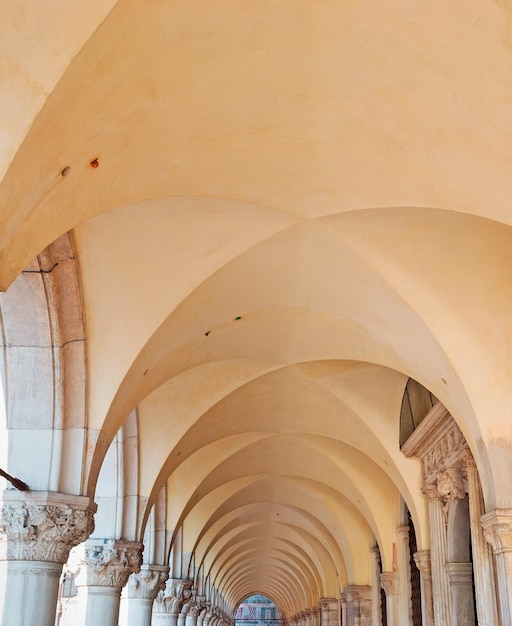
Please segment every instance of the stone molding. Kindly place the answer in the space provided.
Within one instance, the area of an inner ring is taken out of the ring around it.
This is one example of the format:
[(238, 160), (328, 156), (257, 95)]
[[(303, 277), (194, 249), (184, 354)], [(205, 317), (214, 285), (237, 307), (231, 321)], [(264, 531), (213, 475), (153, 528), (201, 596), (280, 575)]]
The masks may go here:
[(325, 611), (338, 608), (337, 607), (338, 601), (334, 598), (320, 598), (319, 601), (318, 605), (320, 610)]
[(129, 577), (126, 586), (127, 598), (134, 598), (155, 599), (159, 591), (165, 589), (165, 582), (168, 576), (169, 571), (169, 567), (154, 565), (142, 565), (138, 573), (132, 573)]
[(386, 596), (392, 595), (396, 595), (399, 593), (398, 576), (398, 572), (383, 572), (380, 576), (380, 583), (382, 588), (385, 592)]
[(495, 554), (507, 552), (512, 552), (512, 509), (498, 509), (486, 514), (481, 517), (481, 522), (485, 539), (492, 547)]
[(143, 544), (137, 542), (118, 540), (110, 540), (103, 543), (95, 543), (85, 544), (82, 557), (79, 563), (79, 570), (74, 582), (78, 586), (92, 586), (121, 588), (125, 586), (131, 573), (139, 573), (142, 559)]
[(94, 513), (97, 506), (88, 498), (50, 492), (25, 492), (20, 498), (20, 492), (5, 491), (0, 500), (0, 560), (20, 560), (53, 562), (62, 564), (67, 561), (70, 550), (87, 539), (94, 529)]
[(462, 563), (452, 562), (450, 563), (446, 563), (446, 568), (451, 586), (472, 586), (473, 578), (473, 568), (472, 563)]
[(12, 561), (14, 567), (9, 564), (7, 572), (9, 576), (13, 575), (34, 576), (44, 576), (54, 578), (59, 578), (62, 572), (62, 567), (45, 567), (46, 563), (51, 564), (51, 562), (41, 562), (40, 566), (37, 565), (37, 561), (25, 562), (17, 566), (16, 561)]

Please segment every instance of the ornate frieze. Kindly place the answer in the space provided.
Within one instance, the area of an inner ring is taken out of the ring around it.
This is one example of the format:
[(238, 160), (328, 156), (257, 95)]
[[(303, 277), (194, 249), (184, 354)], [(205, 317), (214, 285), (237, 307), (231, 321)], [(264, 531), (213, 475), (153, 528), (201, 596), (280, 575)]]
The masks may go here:
[(96, 544), (85, 544), (83, 555), (79, 563), (79, 570), (74, 583), (78, 586), (124, 587), (132, 573), (139, 573), (143, 548), (142, 543), (120, 540)]
[(35, 492), (19, 497), (19, 493), (15, 492), (16, 498), (5, 492), (0, 503), (0, 560), (23, 560), (46, 561), (58, 563), (66, 563), (70, 549), (86, 540), (93, 531), (95, 505), (89, 506), (89, 498), (84, 498), (44, 492)]
[(438, 475), (450, 468), (468, 447), (465, 438), (453, 418), (442, 404), (438, 402), (422, 421), (402, 447), (402, 452), (407, 456), (416, 456), (422, 458), (425, 482), (436, 482)]
[(138, 573), (132, 573), (129, 578), (126, 587), (128, 598), (139, 598), (154, 599), (159, 591), (165, 590), (165, 582), (168, 576), (169, 571), (169, 567), (150, 565), (143, 565)]

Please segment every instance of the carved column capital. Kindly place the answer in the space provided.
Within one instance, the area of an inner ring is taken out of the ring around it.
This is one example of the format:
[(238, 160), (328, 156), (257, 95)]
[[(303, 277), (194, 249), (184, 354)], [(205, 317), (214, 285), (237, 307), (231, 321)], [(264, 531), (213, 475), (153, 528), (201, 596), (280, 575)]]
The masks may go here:
[(154, 565), (142, 565), (138, 573), (132, 573), (129, 577), (126, 586), (127, 598), (136, 598), (155, 599), (159, 591), (165, 589), (165, 582), (168, 576), (169, 571), (169, 567)]
[(78, 567), (78, 573), (74, 583), (79, 586), (124, 587), (132, 573), (139, 573), (143, 547), (141, 543), (121, 540), (109, 540), (104, 543), (95, 543), (85, 544)]
[(159, 591), (155, 599), (153, 607), (153, 611), (157, 613), (163, 613), (177, 615), (180, 613), (183, 605), (191, 595), (191, 591), (192, 581), (176, 579), (168, 579), (163, 589)]
[(443, 501), (443, 496), (439, 492), (437, 488), (437, 483), (427, 483), (422, 487), (421, 491), (427, 496), (429, 500), (436, 500)]
[(465, 497), (466, 490), (461, 469), (452, 467), (448, 467), (444, 472), (438, 474), (437, 479), (437, 489), (440, 494), (446, 501), (461, 500)]
[(495, 554), (506, 552), (512, 552), (512, 509), (498, 509), (481, 516), (481, 522), (485, 539), (492, 547)]
[(416, 552), (413, 556), (417, 567), (420, 572), (422, 577), (426, 580), (431, 580), (431, 563), (430, 550), (422, 550)]
[(24, 493), (5, 491), (0, 500), (0, 560), (28, 560), (54, 562), (63, 564), (67, 561), (71, 548), (85, 541), (94, 529), (94, 514), (96, 506), (89, 498), (49, 492), (28, 492)]
[(409, 525), (401, 525), (396, 528), (396, 531), (404, 541), (409, 541), (409, 535), (410, 529)]
[(398, 576), (398, 572), (383, 572), (380, 576), (380, 580), (381, 586), (385, 592), (386, 596), (392, 595), (396, 595), (399, 593)]

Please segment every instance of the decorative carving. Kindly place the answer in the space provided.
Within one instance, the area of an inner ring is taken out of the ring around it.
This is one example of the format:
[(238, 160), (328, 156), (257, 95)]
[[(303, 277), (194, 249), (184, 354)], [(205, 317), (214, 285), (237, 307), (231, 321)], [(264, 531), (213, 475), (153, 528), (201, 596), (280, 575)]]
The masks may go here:
[(481, 521), (485, 540), (491, 545), (495, 553), (499, 553), (505, 551), (510, 551), (512, 548), (512, 509), (507, 509), (503, 510), (496, 510), (482, 516)]
[(71, 548), (86, 540), (94, 530), (93, 508), (75, 508), (65, 503), (61, 497), (60, 503), (51, 503), (51, 498), (45, 498), (47, 504), (34, 498), (31, 500), (22, 500), (7, 502), (3, 501), (0, 505), (0, 560), (33, 560), (63, 563), (67, 561)]
[(451, 426), (436, 443), (433, 448), (427, 451), (423, 459), (423, 467), (426, 480), (432, 479), (432, 477), (441, 472), (448, 466), (450, 462), (467, 448), (467, 444), (462, 433), (452, 418), (451, 421)]
[(451, 467), (444, 472), (437, 475), (437, 490), (443, 501), (443, 511), (445, 518), (445, 523), (447, 523), (448, 512), (451, 504), (454, 500), (462, 500), (465, 496), (466, 490), (463, 478), (462, 471), (459, 469)]
[(413, 556), (417, 567), (420, 572), (423, 579), (427, 580), (431, 580), (431, 559), (429, 550), (422, 550), (416, 552)]
[(153, 609), (154, 612), (178, 615), (180, 612), (184, 603), (191, 597), (192, 593), (191, 589), (192, 581), (175, 580), (169, 579), (164, 589), (158, 592), (154, 602)]
[(138, 573), (132, 573), (128, 579), (127, 586), (127, 593), (129, 598), (140, 598), (155, 599), (158, 592), (165, 589), (165, 582), (168, 576), (169, 568), (152, 565), (143, 565)]
[(118, 540), (100, 544), (86, 544), (84, 548), (84, 555), (79, 564), (79, 572), (75, 580), (76, 586), (84, 586), (124, 587), (130, 575), (139, 572), (142, 558), (142, 543)]
[(463, 434), (452, 417), (442, 403), (438, 402), (422, 421), (407, 441), (402, 447), (402, 452), (407, 456), (417, 456), (422, 459), (425, 479), (427, 483), (435, 481), (438, 474), (443, 472), (455, 462), (468, 447)]

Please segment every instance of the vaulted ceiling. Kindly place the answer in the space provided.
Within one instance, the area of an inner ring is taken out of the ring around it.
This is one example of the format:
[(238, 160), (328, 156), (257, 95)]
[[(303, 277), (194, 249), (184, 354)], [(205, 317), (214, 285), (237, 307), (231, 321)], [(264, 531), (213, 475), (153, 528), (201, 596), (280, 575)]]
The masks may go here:
[[(9, 0), (2, 5), (0, 97), (0, 284), (5, 290), (35, 255), (64, 232), (72, 230), (80, 268), (87, 331), (89, 426), (108, 444), (130, 412), (137, 407), (140, 439), (140, 495), (152, 503), (167, 482), (169, 529), (183, 527), (183, 544), (232, 606), (254, 591), (266, 593), (287, 614), (335, 594), (348, 582), (368, 584), (368, 549), (377, 540), (386, 570), (393, 568), (393, 544), (402, 496), (412, 513), (420, 546), (428, 543), (419, 461), (405, 458), (399, 450), (399, 410), (408, 376), (418, 380), (448, 407), (468, 440), (481, 470), (487, 504), (510, 506), (510, 427), (499, 418), (510, 411), (510, 337), (512, 316), (511, 161), (512, 148), (510, 8), (499, 2), (281, 0), (139, 2), (135, 0), (30, 2)], [(93, 495), (105, 446), (97, 446), (83, 488)]]

